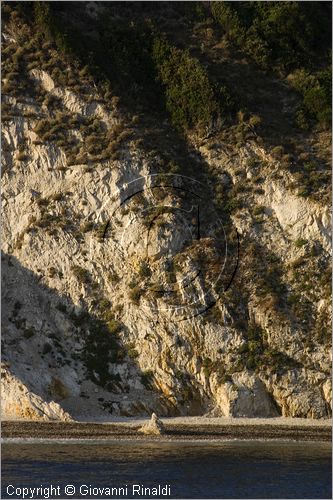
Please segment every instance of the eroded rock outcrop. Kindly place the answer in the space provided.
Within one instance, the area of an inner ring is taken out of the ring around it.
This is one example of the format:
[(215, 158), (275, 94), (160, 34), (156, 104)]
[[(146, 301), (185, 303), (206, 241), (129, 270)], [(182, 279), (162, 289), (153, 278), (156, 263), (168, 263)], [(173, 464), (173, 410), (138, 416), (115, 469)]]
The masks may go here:
[(53, 401), (47, 402), (40, 397), (29, 390), (21, 381), (11, 374), (7, 367), (1, 369), (1, 415), (2, 419), (16, 419), (39, 420), (50, 421), (54, 420), (69, 421), (73, 420), (69, 414), (62, 409), (60, 405)]

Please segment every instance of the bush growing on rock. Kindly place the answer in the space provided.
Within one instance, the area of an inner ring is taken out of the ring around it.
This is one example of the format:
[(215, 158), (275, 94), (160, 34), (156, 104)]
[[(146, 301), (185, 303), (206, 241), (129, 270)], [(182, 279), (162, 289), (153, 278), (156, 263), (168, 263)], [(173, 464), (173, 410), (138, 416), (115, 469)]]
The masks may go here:
[(117, 320), (113, 319), (112, 319), (107, 323), (108, 329), (110, 334), (114, 334), (118, 333), (121, 329), (121, 325)]
[(300, 248), (304, 246), (307, 242), (307, 240), (300, 238), (295, 241), (295, 246), (298, 248)]
[(199, 126), (202, 127), (210, 127), (220, 114), (221, 110), (230, 110), (232, 101), (227, 89), (223, 87), (218, 88), (211, 83), (205, 70), (198, 60), (190, 56), (189, 52), (170, 46), (166, 40), (162, 38), (155, 38), (153, 45), (153, 59), (156, 65), (159, 79), (165, 89), (166, 101), (166, 106), (171, 115), (172, 120), (175, 125), (180, 128), (188, 129)]
[(90, 282), (90, 275), (89, 271), (77, 265), (74, 266), (73, 265), (71, 269), (73, 273), (73, 274), (81, 284), (86, 284)]
[(139, 269), (139, 276), (142, 278), (147, 278), (151, 276), (151, 271), (149, 266), (148, 263), (144, 262), (142, 262)]
[(127, 354), (130, 358), (135, 359), (139, 356), (139, 355), (138, 351), (134, 348), (131, 348), (127, 350)]
[(142, 296), (143, 292), (143, 291), (140, 287), (136, 286), (134, 286), (130, 291), (129, 289), (128, 295), (130, 299), (134, 304), (139, 305), (141, 296)]
[[(290, 82), (302, 96), (303, 101), (296, 115), (296, 122), (301, 128), (308, 129), (314, 119), (323, 127), (331, 126), (331, 64), (329, 52), (331, 45), (331, 9), (329, 5), (324, 3), (316, 4), (312, 2), (211, 2), (211, 11), (214, 18), (223, 28), (227, 37), (249, 56), (253, 61), (264, 69), (273, 68), (285, 74), (292, 70), (297, 70), (291, 75)], [(320, 70), (316, 72), (314, 68), (319, 65), (317, 60), (321, 61)]]

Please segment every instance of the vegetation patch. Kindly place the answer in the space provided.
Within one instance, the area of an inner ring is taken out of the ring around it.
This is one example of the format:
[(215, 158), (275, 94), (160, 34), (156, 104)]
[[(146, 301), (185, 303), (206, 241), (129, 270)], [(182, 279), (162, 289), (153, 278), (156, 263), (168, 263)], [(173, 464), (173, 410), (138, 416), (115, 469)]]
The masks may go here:
[(81, 267), (81, 266), (76, 265), (71, 268), (73, 274), (77, 279), (80, 282), (78, 283), (87, 284), (91, 282), (91, 277), (89, 271)]

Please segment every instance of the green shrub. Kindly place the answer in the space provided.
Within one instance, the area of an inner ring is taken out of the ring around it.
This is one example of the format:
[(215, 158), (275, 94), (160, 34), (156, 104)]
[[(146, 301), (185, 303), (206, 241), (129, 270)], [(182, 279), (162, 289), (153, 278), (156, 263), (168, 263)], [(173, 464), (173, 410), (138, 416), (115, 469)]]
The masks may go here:
[(149, 266), (146, 262), (142, 262), (139, 269), (139, 276), (142, 278), (149, 278), (151, 275), (151, 270)]
[(83, 358), (85, 362), (89, 376), (94, 382), (109, 390), (113, 389), (113, 377), (109, 372), (109, 364), (122, 362), (124, 358), (125, 354), (123, 350), (119, 345), (116, 334), (110, 335), (110, 331), (108, 326), (105, 321), (96, 318), (91, 316), (86, 312), (82, 312), (79, 316), (73, 315), (72, 319), (76, 325), (82, 329), (86, 329), (85, 341), (85, 346), (83, 354)]
[(106, 311), (110, 309), (111, 305), (111, 303), (108, 299), (104, 298), (102, 299), (101, 299), (98, 305), (100, 310), (102, 311)]
[(225, 204), (225, 209), (228, 211), (233, 212), (243, 207), (243, 203), (242, 200), (237, 198), (235, 194), (234, 196), (227, 200), (227, 201)]
[(116, 272), (110, 272), (108, 276), (109, 279), (112, 284), (116, 284), (119, 283), (120, 279), (120, 278), (117, 274)]
[(236, 11), (232, 9), (229, 2), (211, 2), (211, 11), (214, 18), (224, 29), (229, 39), (234, 40), (241, 44), (244, 39), (245, 31), (242, 27)]
[(249, 349), (248, 344), (246, 341), (245, 343), (240, 346), (238, 350), (238, 353), (241, 354), (247, 353)]
[(121, 323), (120, 323), (116, 320), (115, 319), (111, 319), (107, 324), (109, 332), (109, 333), (114, 334), (118, 333), (121, 329), (122, 327)]
[(248, 158), (247, 162), (246, 162), (248, 167), (250, 168), (254, 168), (258, 167), (259, 163), (259, 161), (257, 157), (250, 157), (252, 158)]
[(276, 158), (281, 158), (284, 152), (284, 150), (283, 146), (276, 146), (271, 150), (271, 154)]
[(143, 290), (139, 287), (138, 286), (134, 286), (133, 288), (129, 290), (128, 295), (130, 299), (134, 304), (139, 305), (141, 296), (143, 294)]
[(80, 283), (87, 284), (91, 281), (90, 275), (89, 271), (77, 265), (74, 266), (73, 265), (71, 269), (73, 273), (73, 274), (77, 279)]
[(244, 367), (245, 365), (249, 370), (254, 370), (258, 368), (262, 365), (262, 356), (265, 349), (265, 333), (263, 329), (258, 325), (252, 322), (247, 325), (247, 330), (246, 334), (247, 338), (246, 342), (240, 346), (237, 353), (241, 354), (241, 361)]
[(196, 58), (191, 57), (188, 51), (175, 48), (170, 46), (166, 40), (161, 38), (155, 38), (153, 45), (153, 59), (157, 68), (158, 77), (165, 90), (166, 102), (166, 106), (171, 115), (172, 121), (178, 128), (189, 129), (199, 126), (201, 127), (210, 126), (220, 113), (221, 109), (229, 109), (231, 102), (230, 96), (224, 87), (218, 88), (213, 86), (209, 79), (206, 71)]
[(331, 44), (331, 26), (330, 22), (331, 14), (330, 7), (324, 3), (294, 2), (211, 2), (211, 9), (214, 19), (223, 27), (228, 37), (232, 40), (259, 65), (264, 68), (277, 67), (284, 70), (302, 66), (316, 64), (318, 57), (322, 57), (329, 52)]
[(259, 205), (255, 207), (254, 207), (253, 211), (253, 215), (258, 216), (256, 215), (261, 215), (265, 213), (265, 207), (260, 205)]
[(88, 221), (80, 225), (80, 230), (84, 233), (86, 233), (92, 231), (94, 228), (94, 224), (92, 222)]
[(210, 358), (206, 357), (205, 359), (204, 357), (202, 364), (204, 373), (207, 378), (209, 378), (209, 377), (214, 370), (214, 364), (212, 360)]
[(304, 95), (304, 105), (311, 115), (315, 117), (320, 124), (327, 126), (331, 123), (331, 116), (332, 114), (330, 97), (327, 94), (326, 90), (320, 86), (313, 88), (309, 89)]
[(332, 98), (331, 87), (332, 83), (331, 66), (328, 67), (315, 73), (311, 73), (303, 69), (295, 71), (289, 78), (290, 84), (303, 96), (303, 101), (296, 114), (296, 121), (300, 128), (307, 129), (311, 127), (311, 120), (316, 120), (322, 127), (328, 127), (331, 123), (331, 116), (332, 112), (331, 103)]
[(307, 240), (300, 238), (298, 239), (294, 242), (296, 247), (299, 248), (303, 247), (307, 242)]
[[(331, 41), (331, 9), (326, 3), (298, 2), (211, 2), (211, 9), (214, 19), (223, 27), (228, 38), (237, 45), (260, 66), (266, 69), (273, 68), (288, 72), (292, 69), (296, 69), (295, 73), (290, 77), (290, 84), (302, 95), (303, 101), (296, 113), (296, 122), (302, 129), (309, 129), (314, 119), (323, 127), (328, 127), (331, 123), (331, 63), (330, 59)], [(319, 66), (320, 60), (320, 70), (315, 73), (312, 69)]]
[(132, 348), (131, 348), (127, 350), (127, 355), (132, 359), (136, 359), (139, 355), (138, 351), (136, 349)]

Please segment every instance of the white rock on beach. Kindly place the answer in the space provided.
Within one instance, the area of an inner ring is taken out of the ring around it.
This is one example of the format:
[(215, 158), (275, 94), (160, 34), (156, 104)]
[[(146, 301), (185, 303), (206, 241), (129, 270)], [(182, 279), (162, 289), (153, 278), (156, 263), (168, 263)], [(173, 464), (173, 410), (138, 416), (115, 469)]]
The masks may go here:
[(159, 435), (164, 434), (165, 431), (164, 426), (162, 422), (157, 416), (155, 413), (152, 413), (151, 420), (147, 423), (142, 426), (139, 430), (139, 432), (148, 435)]

